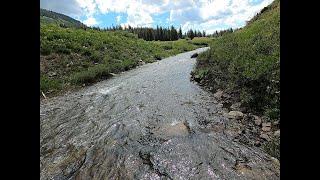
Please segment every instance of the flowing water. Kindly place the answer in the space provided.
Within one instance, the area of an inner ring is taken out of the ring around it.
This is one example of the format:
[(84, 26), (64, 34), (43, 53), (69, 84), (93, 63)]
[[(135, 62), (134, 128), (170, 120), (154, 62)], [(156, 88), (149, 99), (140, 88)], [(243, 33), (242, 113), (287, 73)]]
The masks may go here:
[(202, 52), (208, 48), (201, 48), (193, 51), (184, 53), (153, 63), (144, 65), (132, 70), (117, 75), (112, 78), (64, 95), (41, 101), (40, 108), (41, 135), (40, 144), (40, 171), (41, 179), (279, 179), (279, 164), (274, 162), (271, 157), (255, 147), (248, 147), (232, 140), (226, 131), (225, 127), (229, 120), (222, 116), (222, 107), (217, 104), (212, 96), (190, 80), (190, 73), (196, 61), (189, 57), (196, 52)]

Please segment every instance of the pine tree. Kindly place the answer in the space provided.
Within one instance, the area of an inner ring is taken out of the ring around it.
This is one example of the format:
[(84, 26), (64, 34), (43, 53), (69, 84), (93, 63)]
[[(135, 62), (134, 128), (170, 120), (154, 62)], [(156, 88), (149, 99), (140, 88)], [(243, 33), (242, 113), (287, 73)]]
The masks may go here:
[(178, 38), (180, 38), (181, 39), (183, 35), (182, 36), (182, 31), (181, 26), (180, 26), (178, 34)]

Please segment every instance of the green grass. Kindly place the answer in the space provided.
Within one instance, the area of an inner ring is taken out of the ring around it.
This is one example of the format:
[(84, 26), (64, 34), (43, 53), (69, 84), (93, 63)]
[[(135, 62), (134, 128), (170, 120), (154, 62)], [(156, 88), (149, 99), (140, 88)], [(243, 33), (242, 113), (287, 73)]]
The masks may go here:
[[(138, 39), (136, 35), (123, 31), (107, 32), (90, 29), (85, 30), (80, 28), (68, 27), (61, 27), (57, 24), (45, 22), (41, 22), (40, 29), (40, 62), (41, 72), (40, 90), (44, 92), (53, 94), (61, 92), (71, 87), (79, 87), (84, 84), (90, 84), (109, 77), (111, 73), (117, 73), (131, 69), (137, 66), (141, 60), (147, 63), (153, 62), (157, 59), (161, 59), (173, 55), (183, 52), (192, 50), (204, 46), (204, 44), (196, 44), (190, 40), (182, 39), (175, 41), (158, 42), (152, 41), (146, 41), (142, 39)], [(53, 72), (55, 76), (50, 76)], [(202, 41), (206, 41), (204, 38)]]
[[(278, 119), (280, 114), (280, 51), (280, 1), (276, 0), (271, 5), (266, 8), (245, 27), (232, 33), (224, 35), (213, 40), (210, 46), (210, 50), (199, 55), (197, 59), (197, 64), (196, 69), (193, 73), (205, 81), (206, 85), (212, 87), (215, 91), (219, 88), (223, 89), (235, 95), (234, 101), (241, 101), (243, 105), (247, 107), (252, 111), (258, 114), (267, 116), (271, 119)], [(204, 70), (206, 70), (204, 75)]]
[(197, 37), (193, 38), (191, 41), (190, 39), (190, 43), (191, 43), (195, 45), (199, 45), (208, 46), (213, 40), (213, 38), (203, 37)]

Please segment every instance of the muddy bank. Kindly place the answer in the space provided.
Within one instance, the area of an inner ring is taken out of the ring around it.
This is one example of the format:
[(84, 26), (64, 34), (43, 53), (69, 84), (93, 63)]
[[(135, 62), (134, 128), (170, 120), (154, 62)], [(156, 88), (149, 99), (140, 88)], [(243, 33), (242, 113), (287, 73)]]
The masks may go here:
[(202, 89), (190, 80), (190, 73), (195, 63), (195, 59), (189, 57), (196, 52), (198, 53), (208, 48), (203, 48), (165, 59), (155, 63), (145, 65), (80, 90), (47, 100), (43, 100), (40, 107), (41, 135), (40, 163), (41, 179), (279, 179), (279, 163), (256, 147), (250, 147), (235, 141), (232, 134), (238, 132), (238, 129), (226, 128), (228, 123), (233, 120), (229, 119), (223, 115), (222, 107), (218, 104), (213, 96)]

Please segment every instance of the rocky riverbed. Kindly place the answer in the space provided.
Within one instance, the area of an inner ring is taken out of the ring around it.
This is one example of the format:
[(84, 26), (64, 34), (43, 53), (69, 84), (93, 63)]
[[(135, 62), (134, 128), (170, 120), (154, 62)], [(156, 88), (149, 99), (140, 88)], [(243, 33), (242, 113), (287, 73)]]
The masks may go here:
[(192, 54), (202, 52), (208, 48), (202, 48), (194, 51), (184, 53), (116, 75), (112, 78), (81, 89), (75, 92), (69, 92), (62, 96), (42, 100), (40, 106), (40, 125), (41, 131), (40, 148), (40, 171), (41, 179), (200, 179), (280, 179), (280, 165), (278, 161), (262, 151), (259, 147), (246, 145), (235, 138), (242, 130), (237, 122), (242, 120), (242, 115), (236, 112), (232, 113), (224, 111), (222, 105), (218, 103), (217, 98), (202, 89), (196, 84), (190, 81), (190, 73), (195, 63), (195, 58), (190, 58)]

